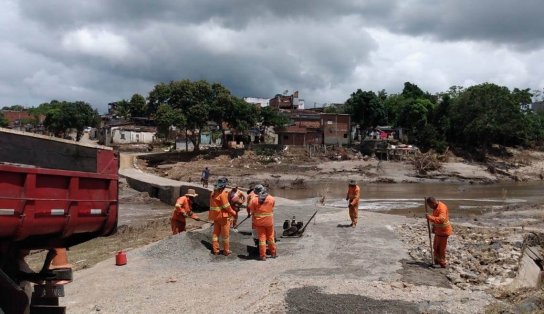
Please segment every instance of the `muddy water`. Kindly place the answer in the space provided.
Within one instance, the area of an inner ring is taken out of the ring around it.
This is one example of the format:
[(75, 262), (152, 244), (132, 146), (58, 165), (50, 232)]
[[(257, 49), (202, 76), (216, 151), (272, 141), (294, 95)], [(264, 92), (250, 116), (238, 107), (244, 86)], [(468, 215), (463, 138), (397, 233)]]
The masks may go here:
[[(423, 210), (423, 197), (432, 195), (445, 202), (448, 206), (452, 215), (457, 216), (476, 215), (481, 214), (483, 210), (487, 210), (495, 207), (513, 204), (544, 202), (544, 184), (539, 182), (531, 183), (504, 183), (487, 185), (453, 184), (440, 183), (436, 184), (411, 183), (385, 184), (361, 184), (361, 198), (360, 209), (365, 210), (409, 215), (420, 214)], [(292, 199), (313, 199), (317, 201), (320, 195), (326, 195), (325, 201), (326, 205), (342, 208), (348, 207), (345, 198), (348, 184), (342, 183), (314, 184), (307, 184), (307, 189), (272, 189), (271, 193), (277, 196)]]

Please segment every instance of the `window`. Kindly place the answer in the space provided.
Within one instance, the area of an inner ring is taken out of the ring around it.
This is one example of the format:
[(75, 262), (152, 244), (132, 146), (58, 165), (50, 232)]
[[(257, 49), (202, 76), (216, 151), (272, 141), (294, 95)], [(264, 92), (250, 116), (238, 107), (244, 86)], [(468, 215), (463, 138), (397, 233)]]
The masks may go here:
[(125, 134), (123, 133), (120, 134), (122, 140), (123, 140), (127, 139), (125, 138)]
[(347, 138), (348, 137), (347, 133), (344, 133), (344, 136), (342, 137)]
[(288, 140), (289, 136), (288, 135), (284, 135), (283, 138), (284, 140)]

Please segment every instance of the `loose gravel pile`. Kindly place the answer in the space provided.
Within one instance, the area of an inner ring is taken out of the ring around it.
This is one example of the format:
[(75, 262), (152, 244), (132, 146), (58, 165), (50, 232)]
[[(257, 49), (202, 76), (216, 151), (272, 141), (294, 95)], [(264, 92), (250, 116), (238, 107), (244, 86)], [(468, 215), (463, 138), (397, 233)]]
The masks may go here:
[[(447, 271), (447, 277), (453, 284), (462, 289), (477, 286), (483, 289), (496, 287), (510, 283), (516, 277), (523, 241), (523, 234), (512, 229), (500, 228), (479, 228), (454, 225), (454, 235), (448, 238), (447, 257), (449, 264)], [(427, 227), (424, 223), (419, 222), (411, 224), (404, 224), (396, 230), (399, 234), (402, 241), (409, 245), (409, 254), (415, 261), (430, 261), (430, 252)]]

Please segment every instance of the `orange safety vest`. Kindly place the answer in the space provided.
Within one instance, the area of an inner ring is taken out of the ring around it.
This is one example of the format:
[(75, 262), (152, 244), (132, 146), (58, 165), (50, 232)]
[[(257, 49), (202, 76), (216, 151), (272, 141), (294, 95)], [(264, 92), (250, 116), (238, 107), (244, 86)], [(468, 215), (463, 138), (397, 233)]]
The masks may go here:
[(347, 197), (349, 201), (352, 206), (356, 205), (359, 203), (360, 195), (360, 187), (356, 185), (354, 186), (349, 186), (347, 194)]
[(453, 234), (453, 230), (449, 220), (448, 208), (444, 203), (439, 201), (436, 209), (434, 209), (432, 215), (428, 215), (428, 220), (433, 223), (433, 230), (435, 235), (442, 236), (449, 236)]
[(185, 221), (185, 217), (188, 215), (192, 214), (192, 206), (190, 201), (188, 197), (186, 196), (182, 196), (177, 199), (174, 211), (171, 218), (172, 220), (181, 221)]
[(259, 196), (252, 197), (251, 201), (248, 208), (252, 215), (252, 222), (254, 226), (259, 227), (267, 227), (274, 226), (273, 213), (273, 209), (275, 204), (275, 200), (270, 194), (265, 199), (263, 203), (259, 203)]
[(217, 220), (223, 218), (227, 218), (230, 216), (235, 216), (236, 212), (232, 209), (228, 201), (228, 195), (223, 191), (214, 191), (210, 197), (210, 208), (208, 218), (210, 220)]

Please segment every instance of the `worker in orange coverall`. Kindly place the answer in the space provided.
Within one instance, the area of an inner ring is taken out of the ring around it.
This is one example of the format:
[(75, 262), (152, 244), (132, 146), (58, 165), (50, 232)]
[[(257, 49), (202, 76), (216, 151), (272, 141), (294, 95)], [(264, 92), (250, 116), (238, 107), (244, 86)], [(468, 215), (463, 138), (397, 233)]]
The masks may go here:
[(198, 216), (192, 212), (192, 207), (195, 197), (198, 196), (194, 189), (188, 189), (188, 192), (183, 196), (178, 198), (176, 202), (174, 211), (171, 218), (171, 226), (173, 234), (177, 234), (186, 231), (186, 218), (189, 217), (194, 219), (198, 219)]
[(228, 180), (218, 179), (217, 183), (214, 184), (214, 190), (210, 197), (210, 207), (208, 219), (213, 220), (214, 224), (212, 235), (212, 253), (215, 255), (219, 255), (219, 236), (221, 236), (223, 241), (223, 254), (226, 256), (231, 255), (229, 239), (230, 225), (231, 217), (238, 215), (231, 207), (228, 200), (228, 194), (224, 192)]
[(351, 221), (351, 227), (355, 227), (357, 225), (358, 221), (359, 197), (360, 199), (360, 187), (357, 185), (355, 180), (350, 180), (349, 182), (349, 186), (347, 194), (346, 199), (349, 203), (348, 204), (349, 214)]
[(433, 197), (429, 197), (426, 201), (428, 206), (433, 209), (432, 215), (431, 213), (426, 215), (427, 220), (433, 224), (432, 231), (435, 234), (433, 243), (434, 259), (434, 264), (437, 264), (444, 269), (447, 265), (446, 256), (446, 249), (448, 237), (453, 234), (453, 230), (449, 220), (448, 207), (442, 202), (437, 200)]
[(270, 252), (272, 258), (276, 258), (277, 254), (275, 240), (274, 224), (273, 213), (275, 204), (275, 200), (272, 196), (268, 194), (267, 190), (263, 187), (258, 195), (252, 198), (248, 208), (252, 217), (252, 222), (257, 231), (259, 241), (258, 245), (259, 249), (259, 260), (266, 261), (266, 255), (267, 241)]
[[(228, 193), (228, 199), (231, 206), (235, 212), (239, 213), (241, 207), (245, 202), (246, 201), (246, 197), (242, 191), (240, 190), (238, 186), (233, 187)], [(233, 228), (237, 225), (238, 213), (237, 215), (233, 217), (233, 219), (231, 223), (231, 227)]]

